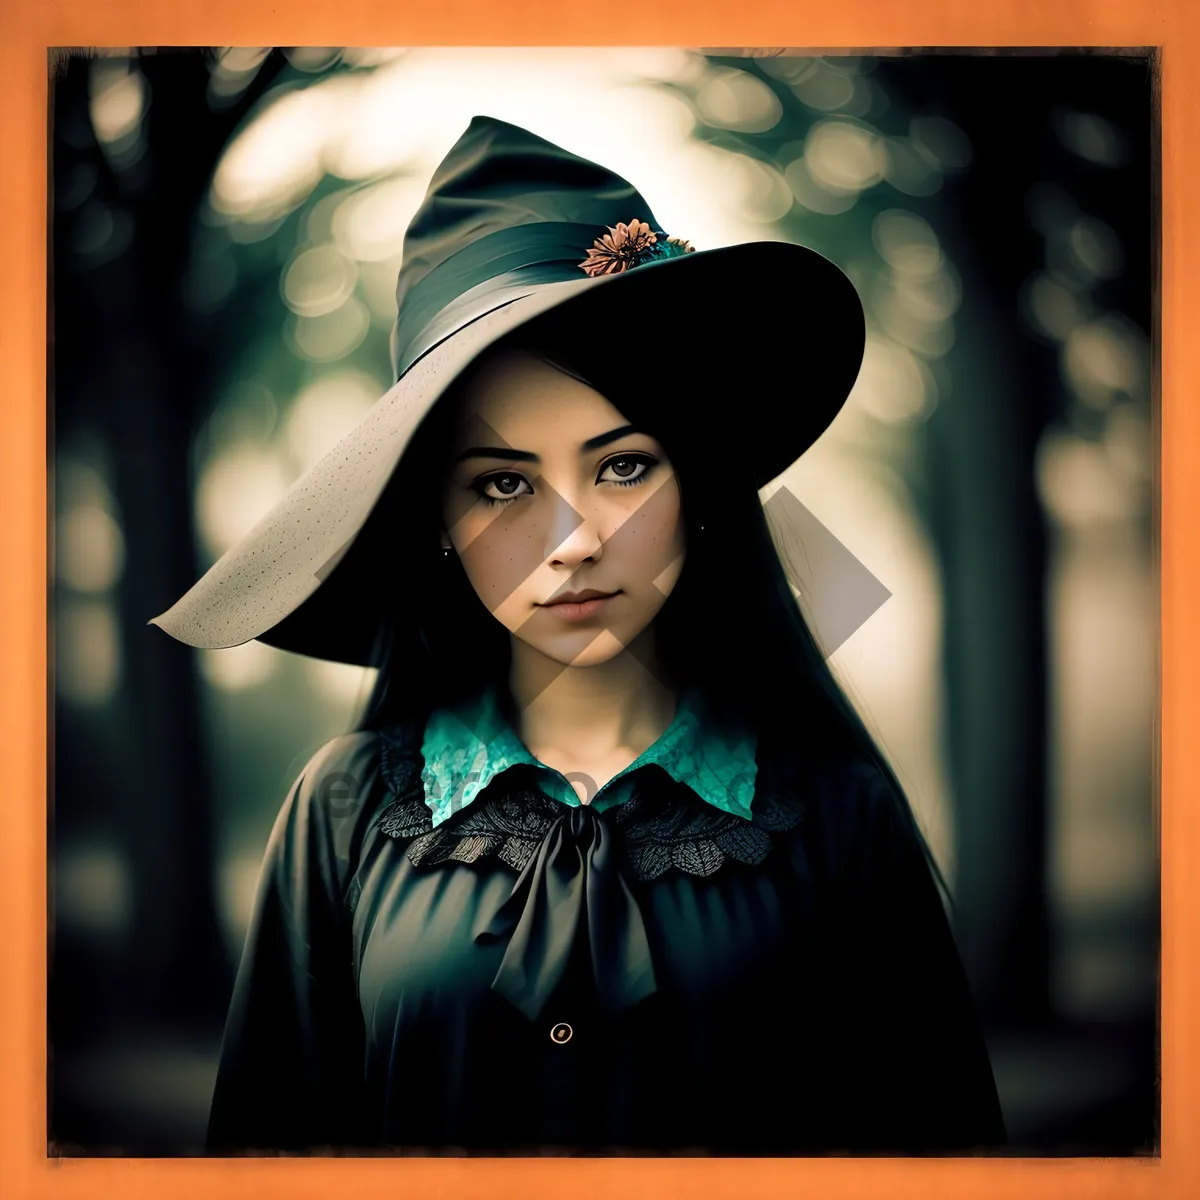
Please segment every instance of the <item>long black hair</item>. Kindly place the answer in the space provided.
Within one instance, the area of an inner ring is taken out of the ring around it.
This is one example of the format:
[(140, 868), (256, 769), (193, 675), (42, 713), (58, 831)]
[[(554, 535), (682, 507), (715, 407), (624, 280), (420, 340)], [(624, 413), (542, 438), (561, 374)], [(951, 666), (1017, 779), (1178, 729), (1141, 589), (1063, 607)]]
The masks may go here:
[[(892, 769), (832, 673), (794, 597), (736, 427), (736, 395), (714, 375), (712, 388), (692, 386), (682, 395), (670, 355), (651, 355), (629, 362), (592, 328), (554, 309), (495, 344), (525, 350), (601, 392), (631, 424), (657, 438), (675, 467), (681, 490), (686, 558), (678, 582), (655, 618), (655, 648), (666, 676), (676, 687), (699, 685), (712, 709), (747, 720), (760, 738), (797, 747), (809, 760), (859, 758), (877, 766), (889, 781), (903, 820), (917, 838), (944, 896), (950, 893)], [(357, 726), (361, 730), (421, 719), (434, 707), (464, 699), (486, 683), (506, 678), (511, 636), (478, 599), (456, 556), (440, 550), (441, 499), (461, 389), (489, 357), (485, 354), (462, 374), (419, 427), (371, 520), (373, 539), (386, 538), (385, 560), (405, 565), (403, 576), (379, 577), (390, 599), (376, 635), (376, 682)]]

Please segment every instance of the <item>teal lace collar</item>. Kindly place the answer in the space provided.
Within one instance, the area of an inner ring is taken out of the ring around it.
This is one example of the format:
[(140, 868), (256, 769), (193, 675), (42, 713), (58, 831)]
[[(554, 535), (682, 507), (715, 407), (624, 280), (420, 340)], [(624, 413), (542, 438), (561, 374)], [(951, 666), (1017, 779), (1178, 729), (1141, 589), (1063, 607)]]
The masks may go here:
[[(571, 778), (532, 757), (502, 712), (497, 688), (493, 685), (461, 705), (436, 709), (426, 722), (422, 744), (424, 793), (435, 827), (468, 805), (501, 773), (518, 765), (536, 770), (539, 787), (549, 796), (573, 807), (583, 804)], [(697, 689), (681, 694), (673, 721), (660, 737), (635, 760), (596, 791), (590, 805), (597, 813), (627, 799), (633, 792), (632, 772), (654, 763), (715, 808), (750, 821), (757, 771), (756, 738), (750, 729), (717, 721)]]

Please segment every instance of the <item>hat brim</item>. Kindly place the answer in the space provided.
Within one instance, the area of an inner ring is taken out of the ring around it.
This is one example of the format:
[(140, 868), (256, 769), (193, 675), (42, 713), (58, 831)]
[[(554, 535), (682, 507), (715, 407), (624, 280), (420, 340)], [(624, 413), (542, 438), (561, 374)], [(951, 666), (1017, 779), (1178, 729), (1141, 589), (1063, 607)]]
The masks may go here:
[(355, 582), (350, 551), (418, 427), (453, 381), (493, 343), (540, 315), (567, 306), (637, 368), (639, 353), (677, 359), (681, 379), (693, 375), (697, 385), (737, 389), (729, 399), (752, 456), (754, 477), (761, 487), (793, 463), (828, 427), (846, 400), (860, 370), (865, 342), (865, 319), (859, 296), (843, 272), (820, 254), (789, 242), (754, 242), (684, 255), (613, 275), (536, 285), (525, 292), (496, 294), (493, 306), (450, 331), (411, 366), (355, 427), (287, 491), (271, 510), (169, 609), (149, 621), (183, 643), (200, 648), (230, 648), (255, 639), (302, 654), (360, 665), (371, 663), (375, 626)]

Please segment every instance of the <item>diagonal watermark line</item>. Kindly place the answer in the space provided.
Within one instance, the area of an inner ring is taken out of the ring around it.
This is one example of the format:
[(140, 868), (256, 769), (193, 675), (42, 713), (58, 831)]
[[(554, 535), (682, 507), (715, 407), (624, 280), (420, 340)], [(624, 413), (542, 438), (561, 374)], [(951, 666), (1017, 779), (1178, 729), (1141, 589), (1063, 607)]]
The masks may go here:
[[(531, 483), (535, 491), (548, 491), (553, 498), (554, 504), (539, 507), (537, 518), (533, 521), (514, 504), (499, 506), (484, 528), (460, 548), (459, 557), (469, 574), (475, 562), (486, 559), (504, 564), (499, 577), (493, 571), (489, 594), (479, 597), (489, 611), (496, 617), (515, 594), (546, 562), (544, 548), (553, 537), (557, 546), (565, 542), (584, 520), (539, 474), (533, 474)], [(511, 449), (508, 441), (479, 416), (472, 416), (468, 433), (469, 444)], [(450, 523), (452, 534), (461, 521), (478, 504), (478, 498), (472, 493), (453, 497)], [(513, 473), (530, 474), (527, 464), (513, 466)], [(519, 535), (509, 532), (518, 521), (521, 527)]]
[[(552, 544), (557, 551), (583, 523), (584, 517), (539, 474), (530, 479), (535, 492), (549, 493), (550, 502), (539, 507), (539, 516), (532, 525), (528, 512), (518, 513), (516, 504), (501, 506), (486, 526), (459, 550), (460, 562), (470, 575), (474, 560), (492, 559), (488, 594), (479, 597), (491, 614), (501, 620), (504, 606), (513, 600), (520, 588), (549, 561), (543, 549)], [(665, 535), (654, 540), (658, 553), (636, 556), (638, 578), (626, 581), (635, 587), (655, 587), (673, 564), (671, 548), (678, 530), (677, 483), (672, 480), (659, 485), (646, 485), (648, 494), (608, 537), (600, 539), (596, 548), (600, 559), (638, 537), (647, 521), (661, 526)], [(469, 443), (509, 448), (508, 442), (489, 424), (473, 414), (469, 431)], [(527, 704), (543, 693), (570, 664), (546, 661), (546, 675)], [(452, 529), (477, 503), (472, 495), (454, 501), (450, 517)], [(612, 641), (614, 654), (626, 648), (606, 622), (581, 654), (602, 638)], [(555, 588), (555, 594), (572, 590), (581, 572), (577, 571)], [(676, 507), (675, 528), (668, 528), (664, 507)], [(529, 614), (516, 628), (518, 635), (526, 622), (539, 618), (537, 612)], [(502, 563), (500, 577), (495, 579), (495, 562)], [(638, 655), (648, 674), (651, 665)], [(520, 534), (511, 528), (519, 519)], [(581, 570), (590, 574), (592, 566)], [(471, 730), (479, 738), (482, 731)]]
[(891, 592), (786, 488), (780, 488), (763, 507), (772, 526), (779, 554), (790, 583), (800, 594), (805, 617), (823, 655), (827, 659), (891, 597)]
[[(833, 654), (892, 595), (840, 541), (785, 487), (769, 498), (764, 508), (788, 580), (798, 593), (805, 618), (825, 659)], [(460, 549), (460, 560), (470, 575), (472, 560), (491, 558), (489, 593), (479, 598), (497, 620), (524, 584), (548, 562), (545, 546), (561, 547), (585, 520), (540, 474), (530, 478), (534, 491), (549, 492), (552, 502), (539, 507), (539, 515), (531, 527), (529, 512), (517, 512), (518, 505), (502, 505), (483, 530)], [(643, 522), (663, 522), (662, 505), (677, 504), (676, 482), (655, 486), (612, 534), (598, 542), (599, 558), (638, 538)], [(640, 577), (630, 581), (634, 587), (654, 586), (672, 565), (670, 551), (677, 527), (669, 537), (656, 539), (659, 554), (630, 556)], [(507, 447), (507, 441), (479, 417), (472, 416), (471, 443)], [(570, 664), (546, 661), (545, 675), (527, 704), (547, 690)], [(606, 622), (581, 654), (602, 638), (611, 641), (614, 654), (628, 648)], [(450, 513), (452, 528), (478, 502), (472, 495), (453, 502), (460, 509)], [(555, 591), (570, 591), (580, 573), (576, 572)], [(488, 731), (471, 729), (471, 733), (483, 742)], [(651, 663), (638, 656), (644, 668), (652, 675)], [(497, 579), (495, 561), (504, 564)], [(515, 627), (517, 636), (525, 626), (525, 620)], [(512, 528), (520, 520), (520, 533)], [(529, 470), (513, 468), (528, 476)]]
[[(627, 591), (645, 593), (653, 587), (665, 600), (666, 593), (657, 583), (673, 564), (672, 546), (680, 523), (677, 485), (672, 479), (657, 486), (646, 484), (647, 493), (638, 505), (608, 537), (600, 540), (598, 546), (600, 561), (609, 555), (621, 558), (623, 565), (634, 563), (634, 576), (621, 579)], [(613, 654), (629, 648), (615, 633), (614, 622), (605, 621), (581, 655), (596, 646), (597, 642), (610, 642)], [(640, 547), (646, 525), (663, 529), (667, 534), (654, 539), (651, 544), (655, 549), (650, 553), (621, 555), (624, 548)], [(556, 664), (541, 683), (539, 696), (569, 664)], [(570, 591), (579, 581), (581, 571), (574, 573), (557, 591)], [(646, 655), (638, 659), (650, 671), (647, 646)], [(673, 508), (675, 514), (672, 528), (670, 513)], [(532, 614), (526, 621), (537, 619), (537, 614)], [(630, 653), (639, 653), (635, 647)]]
[[(807, 622), (824, 657), (828, 658), (890, 598), (891, 594), (823, 524), (785, 487), (769, 498), (764, 508), (787, 579), (799, 593)], [(467, 788), (480, 780), (487, 760), (481, 744), (469, 750), (471, 761), (451, 769), (449, 781), (434, 780), (430, 797), (444, 807), (443, 786), (449, 791), (449, 812), (458, 812), (464, 805)], [(323, 781), (332, 812), (338, 816), (356, 813), (362, 793), (359, 781), (342, 772)], [(603, 547), (619, 546), (619, 539), (636, 535), (636, 518), (656, 502), (667, 502), (670, 493), (661, 487), (647, 497), (609, 538), (600, 542)], [(573, 772), (565, 777), (588, 802), (598, 791), (597, 782), (585, 773)], [(556, 506), (566, 506), (558, 519), (571, 533), (583, 519), (556, 493)], [(540, 554), (532, 553), (525, 575), (504, 582), (512, 591), (545, 562)], [(653, 583), (671, 563), (646, 560), (644, 580)], [(546, 674), (538, 694), (552, 683), (567, 666), (547, 660)], [(492, 731), (467, 727), (478, 743), (485, 744)], [(508, 514), (506, 505), (472, 546)], [(652, 665), (638, 656), (649, 677), (653, 677)], [(608, 636), (621, 645), (607, 627), (596, 636)], [(492, 445), (505, 445), (491, 430)], [(546, 541), (530, 540), (532, 547), (544, 546)], [(537, 476), (535, 483), (546, 488), (545, 480)]]

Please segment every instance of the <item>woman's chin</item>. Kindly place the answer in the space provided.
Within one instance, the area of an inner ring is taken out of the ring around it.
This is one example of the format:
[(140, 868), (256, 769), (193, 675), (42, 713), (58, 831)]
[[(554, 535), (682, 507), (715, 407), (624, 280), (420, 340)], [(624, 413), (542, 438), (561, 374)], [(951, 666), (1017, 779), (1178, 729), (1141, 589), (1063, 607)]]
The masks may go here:
[(565, 668), (570, 667), (576, 668), (600, 666), (611, 661), (626, 649), (626, 645), (610, 629), (586, 630), (582, 628), (555, 636), (538, 638), (536, 642), (527, 638), (520, 639), (540, 654)]

